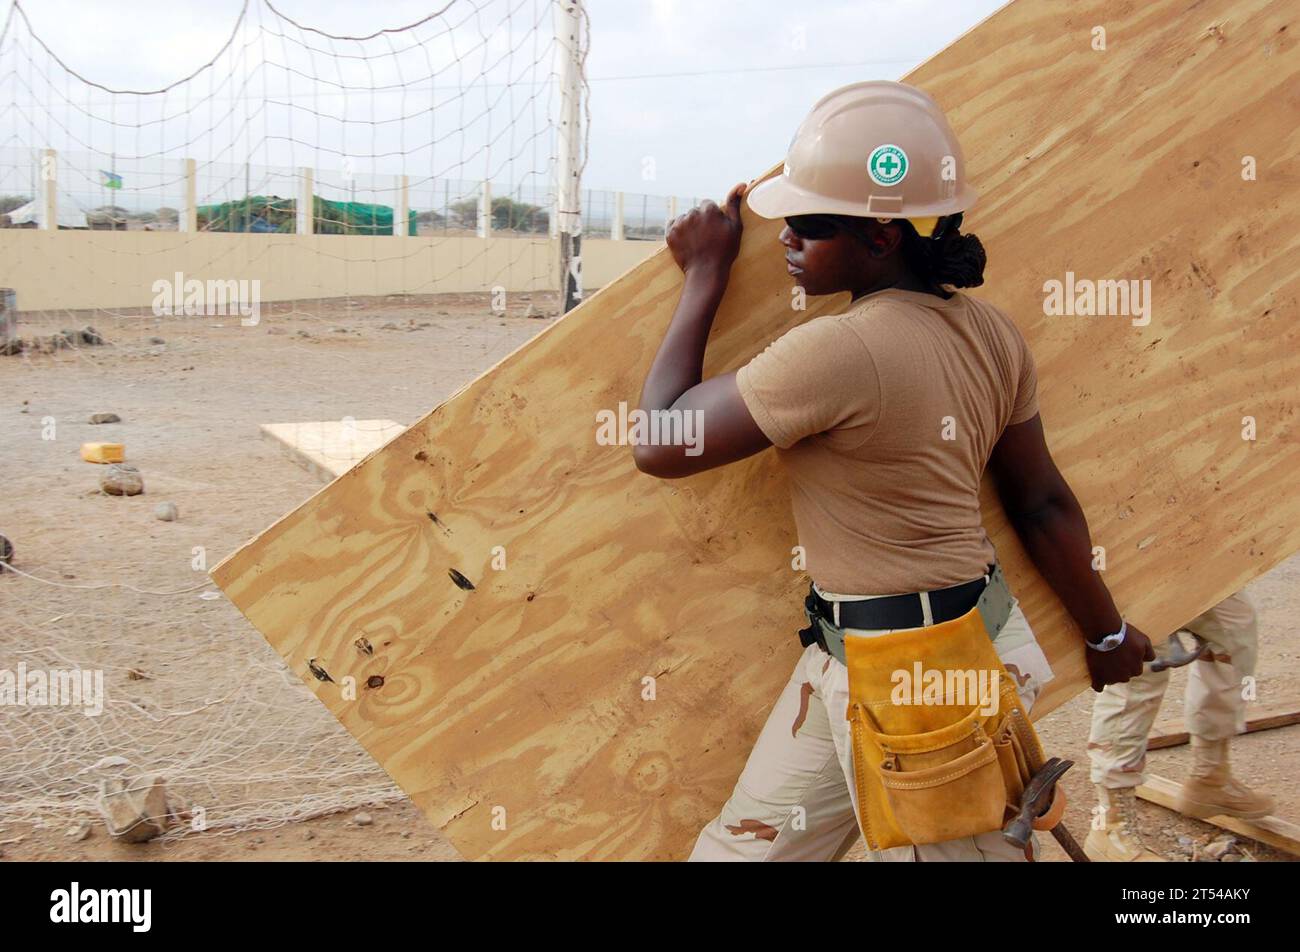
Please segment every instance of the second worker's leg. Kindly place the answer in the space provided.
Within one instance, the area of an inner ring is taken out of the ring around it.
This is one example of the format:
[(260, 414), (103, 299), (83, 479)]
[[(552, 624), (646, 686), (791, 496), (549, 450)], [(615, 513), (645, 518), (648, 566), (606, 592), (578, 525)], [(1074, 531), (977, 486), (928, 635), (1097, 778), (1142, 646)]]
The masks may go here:
[(1232, 737), (1245, 727), (1244, 679), (1252, 674), (1257, 650), (1257, 627), (1253, 607), (1242, 592), (1228, 598), (1185, 626), (1207, 641), (1207, 651), (1191, 665), (1185, 700), (1185, 717), (1191, 739), (1193, 763), (1188, 780), (1183, 784), (1176, 806), (1183, 813), (1200, 818), (1222, 815), (1251, 819), (1269, 815), (1276, 809), (1272, 797), (1250, 789), (1231, 774), (1229, 766), (1229, 749)]
[(1136, 801), (1136, 787), (1143, 781), (1146, 765), (1147, 741), (1169, 681), (1169, 671), (1148, 672), (1125, 683), (1108, 685), (1095, 697), (1088, 748), (1091, 765), (1091, 779), (1096, 789), (1098, 804), (1083, 848), (1091, 860), (1102, 862), (1164, 861), (1164, 857), (1147, 847), (1141, 839)]

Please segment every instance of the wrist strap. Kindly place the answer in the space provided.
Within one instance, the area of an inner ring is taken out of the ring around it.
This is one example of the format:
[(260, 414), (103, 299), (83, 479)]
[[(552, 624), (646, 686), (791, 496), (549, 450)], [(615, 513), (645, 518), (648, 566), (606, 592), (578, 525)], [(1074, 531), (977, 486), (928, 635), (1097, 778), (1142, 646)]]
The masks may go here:
[(1123, 644), (1127, 633), (1127, 624), (1126, 620), (1122, 620), (1121, 627), (1118, 632), (1105, 636), (1099, 643), (1095, 644), (1090, 641), (1085, 640), (1085, 643), (1089, 649), (1105, 653), (1114, 650)]

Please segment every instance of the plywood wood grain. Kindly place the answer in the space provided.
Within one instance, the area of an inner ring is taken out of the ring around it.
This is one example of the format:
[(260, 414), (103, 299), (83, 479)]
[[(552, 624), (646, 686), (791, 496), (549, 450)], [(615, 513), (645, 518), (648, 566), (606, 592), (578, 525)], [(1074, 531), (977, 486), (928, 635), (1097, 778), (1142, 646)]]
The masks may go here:
[[(315, 693), (467, 857), (680, 858), (729, 793), (752, 742), (795, 660), (806, 576), (791, 570), (792, 525), (785, 481), (771, 453), (682, 481), (661, 481), (636, 472), (629, 447), (597, 445), (595, 412), (634, 404), (681, 287), (678, 271), (664, 252), (634, 269), (500, 363), (217, 567), (213, 577)], [(1051, 445), (1106, 551), (1105, 576), (1126, 614), (1152, 634), (1171, 631), (1300, 548), (1297, 514), (1300, 246), (1297, 24), (1286, 6), (1260, 0), (1020, 2), (1008, 5), (908, 76), (947, 109), (982, 197), (964, 226), (984, 238), (991, 259), (982, 295), (1006, 308), (1027, 335), (1039, 363), (1042, 413)], [(776, 224), (746, 215), (745, 242), (706, 352), (706, 375), (737, 368), (792, 325), (845, 304), (830, 298), (794, 312)], [(984, 516), (1012, 583), (1059, 673), (1036, 717), (1084, 688), (1082, 652), (1068, 619), (1027, 562), (986, 485)], [(1150, 281), (1151, 319), (1045, 315), (1044, 282), (1076, 278)], [(1254, 158), (1256, 179), (1242, 179), (1245, 158)], [(333, 679), (320, 681), (307, 668), (311, 659)], [(346, 699), (344, 677), (358, 684), (356, 700)]]

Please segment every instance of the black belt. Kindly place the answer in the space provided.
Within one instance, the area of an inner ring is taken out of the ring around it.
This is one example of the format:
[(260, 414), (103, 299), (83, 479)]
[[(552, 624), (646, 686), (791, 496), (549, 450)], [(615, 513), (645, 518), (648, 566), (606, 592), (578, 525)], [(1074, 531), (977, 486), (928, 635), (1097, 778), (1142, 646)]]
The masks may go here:
[[(810, 591), (805, 600), (805, 609), (841, 629), (849, 628), (866, 630), (919, 628), (925, 625), (920, 593), (911, 593), (878, 597), (865, 600), (839, 602), (839, 622), (835, 622), (834, 603), (821, 597), (810, 583)], [(932, 625), (960, 617), (970, 611), (976, 604), (987, 583), (983, 577), (971, 581), (929, 592)]]

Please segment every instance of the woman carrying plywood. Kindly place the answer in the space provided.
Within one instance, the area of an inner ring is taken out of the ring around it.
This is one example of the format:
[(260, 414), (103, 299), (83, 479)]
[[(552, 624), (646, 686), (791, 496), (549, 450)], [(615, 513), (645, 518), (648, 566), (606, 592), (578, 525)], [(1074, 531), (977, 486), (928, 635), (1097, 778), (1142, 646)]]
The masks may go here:
[(851, 293), (848, 309), (797, 325), (736, 372), (701, 380), (706, 340), (740, 244), (743, 184), (733, 188), (722, 209), (709, 201), (672, 221), (666, 241), (686, 280), (674, 317), (642, 389), (641, 410), (691, 414), (704, 438), (689, 446), (645, 443), (634, 448), (638, 468), (661, 478), (681, 477), (730, 463), (774, 446), (791, 484), (793, 512), (811, 584), (802, 652), (727, 803), (697, 839), (692, 859), (799, 860), (835, 858), (863, 834), (874, 860), (1027, 859), (1000, 834), (1043, 754), (1026, 714), (1053, 673), (1018, 604), (1007, 590), (980, 518), (979, 489), (983, 469), (991, 466), (1004, 507), (1032, 559), (1086, 636), (1093, 687), (1128, 681), (1154, 656), (1147, 636), (1125, 622), (1096, 571), (1085, 516), (1048, 452), (1038, 411), (1034, 361), (1013, 322), (995, 306), (955, 290), (982, 284), (985, 253), (977, 237), (959, 233), (963, 213), (975, 202), (958, 141), (935, 101), (914, 86), (871, 81), (839, 89), (819, 101), (794, 136), (782, 175), (758, 185), (747, 198), (754, 213), (788, 223), (781, 234), (796, 307), (806, 294)]

